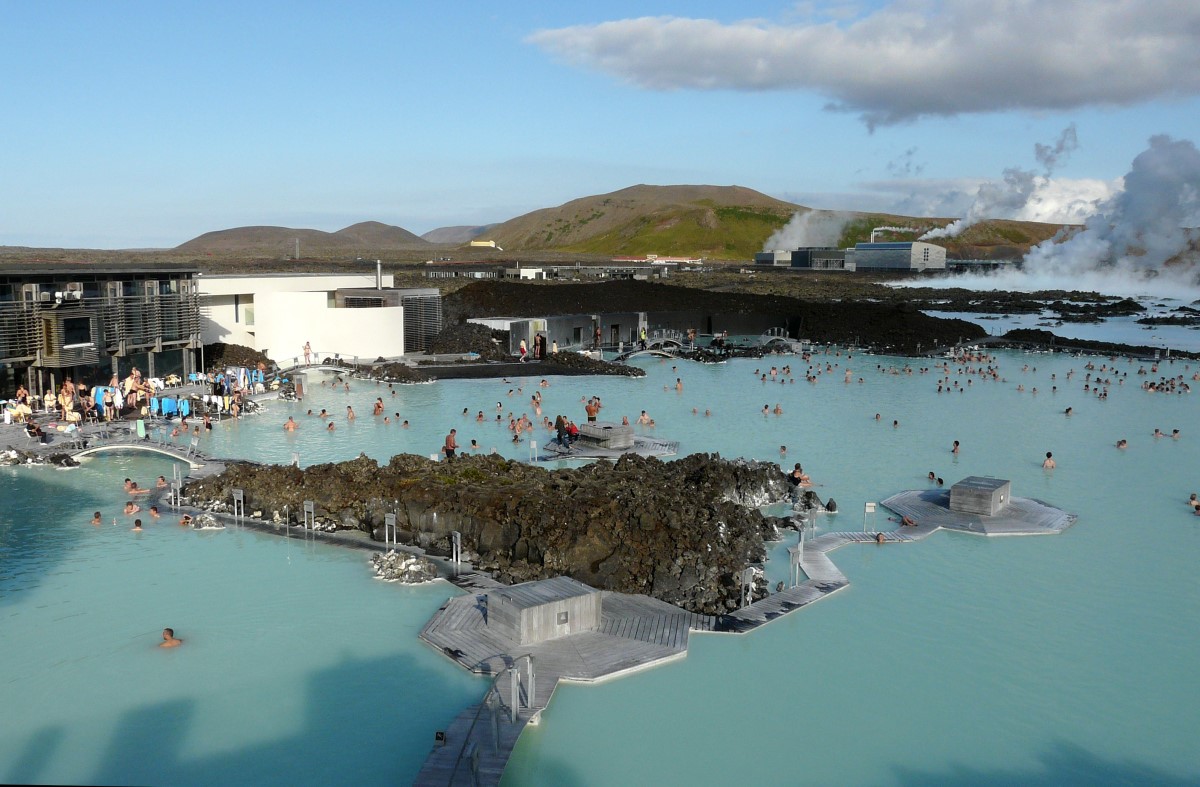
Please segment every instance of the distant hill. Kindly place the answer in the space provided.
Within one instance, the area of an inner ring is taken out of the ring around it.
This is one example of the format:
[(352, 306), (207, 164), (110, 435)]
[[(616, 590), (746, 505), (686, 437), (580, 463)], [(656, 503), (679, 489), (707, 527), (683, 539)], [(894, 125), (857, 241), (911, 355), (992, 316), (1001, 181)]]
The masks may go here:
[(740, 186), (675, 185), (671, 186), (638, 185), (607, 194), (580, 198), (554, 208), (540, 209), (492, 227), (486, 235), (508, 250), (543, 250), (610, 255), (634, 254), (695, 255), (718, 259), (747, 259), (762, 248), (763, 242), (790, 219), (795, 212), (804, 208)]
[(472, 226), (452, 226), (438, 228), (425, 233), (420, 236), (424, 240), (434, 244), (465, 244), (489, 232), (498, 225), (493, 223), (488, 225)]
[(256, 226), (227, 229), (205, 233), (176, 247), (175, 251), (192, 253), (223, 254), (241, 253), (274, 256), (288, 256), (294, 253), (296, 241), (299, 240), (301, 255), (306, 257), (336, 254), (374, 253), (428, 246), (427, 241), (403, 228), (372, 221), (352, 225), (332, 233), (318, 230), (268, 226)]

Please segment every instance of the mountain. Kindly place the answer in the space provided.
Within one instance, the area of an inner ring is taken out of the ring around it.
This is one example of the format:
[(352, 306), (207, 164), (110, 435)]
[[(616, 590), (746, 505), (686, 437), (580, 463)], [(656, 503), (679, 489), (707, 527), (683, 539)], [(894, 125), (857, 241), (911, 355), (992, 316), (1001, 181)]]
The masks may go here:
[(354, 244), (367, 249), (385, 249), (425, 245), (427, 242), (421, 237), (403, 228), (374, 221), (365, 221), (342, 229), (332, 234), (350, 239)]
[(637, 185), (610, 193), (576, 199), (554, 208), (540, 209), (492, 227), (486, 236), (508, 250), (543, 250), (610, 255), (630, 254), (693, 255), (719, 259), (747, 259), (762, 248), (763, 242), (803, 207), (740, 186), (678, 185), (667, 186)]
[(498, 225), (494, 223), (480, 226), (453, 226), (437, 228), (421, 235), (422, 239), (435, 244), (465, 244), (489, 232)]
[(428, 246), (428, 242), (403, 228), (371, 221), (355, 224), (333, 233), (318, 230), (268, 226), (255, 226), (234, 228), (205, 233), (176, 247), (175, 251), (206, 254), (253, 254), (275, 256), (292, 256), (298, 239), (301, 256), (346, 255), (361, 253), (371, 253)]

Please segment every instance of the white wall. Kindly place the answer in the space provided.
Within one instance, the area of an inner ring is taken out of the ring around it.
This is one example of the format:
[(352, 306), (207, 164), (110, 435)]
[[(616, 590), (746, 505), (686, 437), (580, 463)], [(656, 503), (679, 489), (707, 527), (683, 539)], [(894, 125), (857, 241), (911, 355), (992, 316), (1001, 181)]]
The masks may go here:
[[(297, 274), (284, 274), (257, 276), (247, 275), (202, 275), (196, 279), (200, 295), (252, 295), (262, 292), (278, 292), (283, 291), (300, 292), (329, 291), (346, 288), (374, 288), (376, 283), (374, 266), (366, 273), (355, 275), (333, 274), (329, 275)], [(394, 286), (394, 277), (390, 274), (383, 274), (383, 286), (389, 288)]]
[(275, 292), (258, 294), (255, 303), (255, 348), (265, 352), (281, 364), (286, 365), (294, 358), (301, 358), (305, 342), (310, 343), (315, 354), (321, 357), (339, 353), (344, 357), (357, 357), (370, 361), (380, 356), (390, 358), (403, 356), (404, 352), (403, 307), (357, 308), (331, 308), (327, 293), (323, 292)]
[[(331, 306), (333, 290), (347, 288), (374, 288), (376, 281), (374, 267), (360, 275), (264, 275), (201, 276), (196, 280), (201, 297), (202, 341), (233, 343), (263, 350), (281, 362), (301, 353), (305, 341), (310, 342), (314, 351), (357, 355), (362, 358), (403, 356), (403, 309), (399, 307), (371, 309), (335, 309)], [(389, 288), (394, 285), (394, 276), (385, 273), (382, 286)]]

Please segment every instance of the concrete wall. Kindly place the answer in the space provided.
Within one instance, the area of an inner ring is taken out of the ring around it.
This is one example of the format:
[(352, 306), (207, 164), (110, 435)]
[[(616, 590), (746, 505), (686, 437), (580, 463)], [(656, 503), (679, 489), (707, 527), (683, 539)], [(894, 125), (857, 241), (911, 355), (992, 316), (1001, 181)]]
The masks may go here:
[[(201, 302), (201, 335), (204, 343), (222, 342), (239, 344), (266, 351), (282, 363), (301, 354), (306, 340), (317, 353), (335, 352), (363, 357), (398, 357), (403, 355), (403, 309), (397, 307), (377, 309), (333, 309), (331, 294), (339, 288), (375, 288), (375, 273), (372, 269), (358, 275), (327, 275), (203, 276), (197, 279)], [(393, 286), (393, 275), (385, 274), (382, 281), (385, 288)]]
[(404, 356), (404, 311), (402, 307), (360, 308), (331, 308), (326, 292), (274, 292), (259, 294), (255, 306), (255, 348), (266, 352), (282, 364), (299, 357), (301, 361), (304, 342), (310, 343), (315, 354), (321, 357), (339, 353), (345, 358), (354, 356), (371, 361), (380, 356), (388, 358)]

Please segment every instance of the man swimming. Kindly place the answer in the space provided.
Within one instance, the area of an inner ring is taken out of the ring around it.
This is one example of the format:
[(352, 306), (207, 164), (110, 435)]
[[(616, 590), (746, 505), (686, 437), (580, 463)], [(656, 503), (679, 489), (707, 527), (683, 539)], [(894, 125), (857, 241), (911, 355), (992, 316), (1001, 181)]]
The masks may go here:
[(162, 641), (159, 645), (159, 647), (166, 648), (172, 648), (180, 646), (183, 642), (183, 640), (175, 637), (174, 632), (172, 628), (165, 628), (162, 633)]

